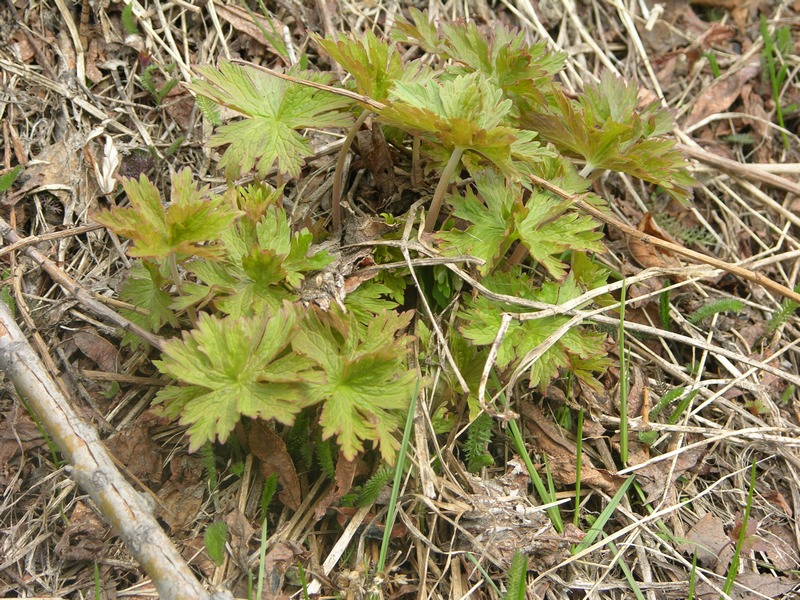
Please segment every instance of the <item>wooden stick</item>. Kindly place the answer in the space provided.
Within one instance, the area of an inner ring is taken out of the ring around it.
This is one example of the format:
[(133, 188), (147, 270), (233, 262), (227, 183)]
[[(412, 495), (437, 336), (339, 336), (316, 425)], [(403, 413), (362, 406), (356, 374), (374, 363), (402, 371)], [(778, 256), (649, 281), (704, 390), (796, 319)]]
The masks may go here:
[(644, 242), (671, 252), (675, 254), (691, 258), (699, 262), (727, 272), (740, 278), (750, 281), (800, 304), (800, 294), (787, 287), (760, 274), (738, 266), (667, 241), (645, 233), (618, 220), (609, 216), (583, 200), (580, 195), (571, 194), (535, 175), (531, 175), (531, 180), (538, 185), (550, 191), (561, 198), (573, 202), (575, 206), (602, 222), (615, 227), (627, 234)]

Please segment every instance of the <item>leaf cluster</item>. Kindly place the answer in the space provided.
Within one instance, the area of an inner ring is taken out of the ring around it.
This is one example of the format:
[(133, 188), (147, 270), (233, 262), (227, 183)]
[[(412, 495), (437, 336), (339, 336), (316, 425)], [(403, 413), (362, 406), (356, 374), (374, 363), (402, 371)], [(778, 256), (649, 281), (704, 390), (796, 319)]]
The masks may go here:
[[(330, 94), (331, 75), (292, 68), (286, 74), (307, 86), (223, 60), (216, 68), (202, 67), (192, 86), (205, 116), (217, 125), (208, 146), (224, 149), (219, 165), (231, 182), (228, 192), (217, 197), (193, 182), (187, 170), (174, 176), (168, 202), (145, 177), (123, 184), (131, 206), (100, 213), (96, 220), (133, 241), (128, 253), (141, 259), (132, 270), (121, 296), (137, 307), (134, 318), (155, 331), (180, 331), (166, 344), (157, 368), (180, 383), (159, 391), (156, 402), (187, 427), (193, 450), (210, 441), (225, 441), (241, 419), (270, 419), (295, 428), (302, 441), (317, 440), (318, 451), (302, 450), (309, 468), (315, 455), (323, 471), (333, 474), (333, 439), (347, 461), (372, 447), (391, 463), (399, 448), (396, 436), (419, 376), (408, 364), (412, 313), (397, 310), (410, 279), (401, 271), (386, 271), (346, 296), (347, 312), (335, 307), (328, 312), (301, 304), (301, 288), (337, 258), (318, 247), (310, 231), (294, 226), (283, 208), (283, 185), (301, 177), (312, 147), (305, 129), (349, 128), (343, 153), (370, 112), (399, 157), (421, 155), (436, 186), (423, 230), (439, 229), (431, 239), (443, 255), (468, 255), (482, 262), (473, 275), (492, 292), (557, 305), (604, 285), (609, 274), (591, 256), (604, 251), (599, 222), (531, 180), (534, 174), (602, 209), (604, 201), (588, 193), (590, 174), (601, 169), (626, 173), (657, 185), (668, 194), (684, 201), (691, 183), (682, 158), (666, 135), (671, 127), (670, 115), (655, 104), (639, 108), (637, 86), (608, 75), (573, 98), (556, 80), (565, 58), (501, 26), (487, 32), (471, 22), (437, 26), (413, 8), (410, 22), (399, 22), (393, 42), (371, 33), (313, 40), (350, 75), (344, 90)], [(527, 369), (528, 383), (544, 391), (566, 373), (599, 390), (597, 375), (608, 367), (604, 335), (582, 326), (562, 331), (569, 317), (524, 315), (518, 306), (497, 302), (478, 292), (455, 301), (466, 284), (441, 265), (422, 273), (423, 289), (440, 307), (458, 306), (446, 326), (456, 363), (467, 373), (469, 393), (456, 392), (453, 373), (445, 372), (447, 402), (467, 402), (470, 417), (478, 416), (476, 390), (481, 370), (505, 314), (517, 315), (499, 346), (495, 367), (503, 376), (536, 347), (549, 345)], [(469, 430), (466, 450), (472, 469), (486, 463), (491, 429), (480, 416)], [(434, 61), (407, 59), (406, 43), (431, 53)], [(242, 118), (221, 124), (220, 105), (238, 112)], [(375, 252), (375, 261), (394, 262), (400, 258), (387, 249)], [(258, 182), (246, 187), (232, 181), (253, 170)], [(420, 342), (430, 348), (430, 330), (420, 323)], [(277, 173), (277, 189), (259, 182)], [(400, 165), (412, 173), (419, 164)], [(353, 124), (352, 110), (363, 113)]]

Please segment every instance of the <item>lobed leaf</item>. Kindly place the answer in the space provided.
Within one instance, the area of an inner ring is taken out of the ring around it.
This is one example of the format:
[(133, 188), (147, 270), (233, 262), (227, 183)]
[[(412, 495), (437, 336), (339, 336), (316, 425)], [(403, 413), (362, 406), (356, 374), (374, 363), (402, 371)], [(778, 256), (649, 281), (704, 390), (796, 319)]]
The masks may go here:
[[(220, 127), (209, 142), (210, 147), (228, 146), (219, 164), (231, 180), (254, 167), (262, 179), (276, 163), (279, 171), (292, 176), (298, 176), (304, 159), (311, 154), (310, 142), (295, 130), (307, 128), (348, 127), (352, 121), (348, 114), (341, 111), (351, 105), (351, 101), (324, 91), (293, 83), (261, 72), (222, 61), (218, 68), (204, 67), (196, 69), (206, 80), (195, 80), (191, 86), (194, 91), (243, 114), (247, 119)], [(303, 72), (294, 74), (317, 83), (327, 84), (332, 79), (328, 74)]]
[(134, 245), (129, 251), (130, 256), (162, 259), (174, 255), (180, 260), (195, 256), (213, 259), (221, 256), (221, 249), (216, 244), (221, 236), (241, 213), (231, 208), (222, 197), (204, 198), (208, 191), (208, 187), (198, 188), (189, 169), (184, 169), (172, 177), (171, 203), (164, 209), (158, 189), (143, 174), (139, 180), (129, 179), (122, 183), (132, 205), (128, 208), (116, 208), (112, 211), (105, 210), (94, 216), (95, 220), (120, 235), (130, 238)]
[(355, 319), (345, 320), (339, 315), (317, 311), (309, 315), (303, 326), (292, 339), (292, 348), (321, 366), (326, 378), (324, 385), (315, 386), (312, 392), (315, 399), (323, 401), (323, 408), (320, 417), (323, 439), (335, 436), (345, 458), (352, 461), (364, 448), (363, 441), (375, 441), (385, 461), (393, 464), (399, 444), (393, 435), (400, 426), (402, 412), (408, 405), (417, 374), (406, 370), (403, 365), (410, 337), (402, 335), (397, 337), (398, 332), (406, 327), (411, 317), (411, 313), (400, 314), (385, 312), (377, 316), (369, 326), (365, 335), (361, 336)]
[(182, 424), (189, 426), (190, 451), (194, 451), (208, 441), (224, 442), (242, 416), (275, 420), (290, 425), (296, 414), (310, 402), (305, 391), (305, 384), (319, 380), (309, 361), (297, 356), (282, 357), (295, 331), (298, 314), (289, 304), (277, 311), (248, 318), (228, 317), (221, 319), (204, 314), (200, 315), (196, 328), (181, 338), (167, 341), (161, 360), (154, 362), (160, 371), (183, 383), (183, 387), (172, 387), (159, 391), (154, 402), (164, 404), (166, 413), (173, 416), (180, 414)]

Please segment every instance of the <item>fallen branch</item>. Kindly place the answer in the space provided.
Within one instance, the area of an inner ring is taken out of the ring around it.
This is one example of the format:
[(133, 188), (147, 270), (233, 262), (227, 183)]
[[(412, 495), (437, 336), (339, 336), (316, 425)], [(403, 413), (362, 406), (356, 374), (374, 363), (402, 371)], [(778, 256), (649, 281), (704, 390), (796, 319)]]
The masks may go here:
[[(162, 339), (123, 317), (97, 300), (70, 277), (62, 269), (33, 246), (29, 246), (24, 249), (23, 253), (42, 267), (54, 281), (60, 285), (67, 293), (96, 314), (127, 331), (133, 332), (158, 350), (162, 350)], [(0, 218), (0, 235), (3, 239), (12, 244), (24, 245), (24, 241), (4, 219)]]
[(13, 318), (7, 306), (0, 301), (0, 368), (22, 396), (71, 466), (71, 476), (92, 499), (99, 510), (152, 581), (162, 600), (228, 600), (233, 598), (229, 592), (221, 591), (209, 594), (194, 576), (188, 566), (152, 514), (152, 509), (145, 496), (137, 492), (122, 476), (115, 466), (110, 455), (93, 428), (81, 421), (47, 373), (40, 359), (31, 347)]

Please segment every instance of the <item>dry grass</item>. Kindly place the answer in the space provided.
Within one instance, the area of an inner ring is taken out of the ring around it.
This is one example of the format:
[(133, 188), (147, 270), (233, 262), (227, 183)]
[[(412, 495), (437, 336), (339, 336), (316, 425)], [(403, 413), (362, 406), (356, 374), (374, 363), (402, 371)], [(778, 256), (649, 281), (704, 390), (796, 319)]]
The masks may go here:
[[(767, 324), (782, 300), (751, 283), (701, 265), (652, 262), (644, 272), (630, 257), (636, 250), (628, 237), (611, 227), (604, 262), (628, 278), (627, 343), (631, 359), (631, 432), (658, 432), (650, 447), (634, 441), (629, 468), (617, 464), (619, 418), (609, 408), (616, 398), (580, 397), (586, 412), (584, 454), (592, 459), (600, 483), (582, 483), (584, 530), (614, 493), (614, 475), (636, 473), (640, 492), (630, 491), (588, 551), (570, 556), (569, 547), (583, 535), (557, 536), (514, 469), (518, 459), (499, 428), (492, 449), (497, 466), (478, 477), (466, 473), (453, 435), (434, 436), (427, 411), (430, 389), (424, 390), (413, 438), (413, 476), (403, 481), (397, 537), (381, 587), (371, 571), (377, 552), (376, 529), (383, 521), (382, 505), (356, 511), (314, 511), (329, 496), (328, 481), (303, 475), (303, 502), (294, 513), (274, 502), (267, 547), (268, 596), (299, 593), (296, 565), (303, 564), (314, 591), (356, 599), (379, 588), (384, 597), (453, 598), (498, 596), (474, 562), (500, 584), (514, 547), (530, 552), (528, 598), (634, 598), (622, 562), (646, 599), (686, 598), (693, 579), (696, 597), (720, 598), (727, 562), (727, 535), (745, 512), (752, 462), (758, 473), (750, 519), (759, 524), (744, 555), (733, 598), (788, 598), (800, 574), (800, 511), (797, 318), (793, 315), (771, 332)], [(110, 305), (129, 264), (119, 240), (91, 226), (91, 213), (121, 198), (103, 187), (112, 145), (119, 154), (118, 176), (146, 173), (162, 187), (170, 172), (187, 166), (212, 186), (224, 186), (212, 153), (202, 145), (210, 134), (184, 87), (194, 67), (232, 56), (272, 65), (276, 56), (243, 12), (211, 0), (201, 6), (181, 1), (133, 4), (140, 35), (125, 37), (119, 4), (68, 5), (62, 1), (9, 2), (0, 11), (0, 112), (4, 169), (24, 164), (25, 176), (2, 200), (2, 217), (85, 289)], [(562, 83), (576, 91), (606, 68), (636, 81), (675, 111), (679, 140), (752, 167), (731, 172), (708, 160), (691, 164), (698, 183), (691, 208), (654, 204), (641, 183), (618, 176), (600, 177), (594, 189), (609, 200), (616, 218), (635, 227), (649, 211), (685, 246), (755, 271), (791, 289), (797, 286), (800, 250), (797, 185), (798, 162), (797, 109), (786, 114), (788, 148), (776, 128), (768, 76), (759, 60), (763, 44), (757, 16), (763, 14), (771, 27), (789, 27), (797, 49), (800, 5), (706, 1), (692, 7), (677, 2), (647, 7), (647, 2), (542, 2), (429, 2), (429, 14), (439, 20), (503, 21), (570, 53)], [(147, 410), (160, 379), (145, 352), (116, 351), (120, 333), (69, 297), (19, 247), (2, 249), (4, 298), (12, 298), (34, 346), (81, 416), (96, 427), (137, 487), (154, 498), (157, 516), (200, 578), (247, 597), (247, 571), (258, 563), (259, 541), (255, 527), (263, 477), (254, 457), (220, 449), (217, 487), (211, 488), (200, 457), (187, 455), (181, 431)], [(97, 564), (101, 597), (154, 597), (154, 589), (72, 481), (7, 382), (0, 401), (0, 597), (93, 597)], [(281, 32), (297, 51), (310, 49), (307, 31), (387, 29), (408, 7), (391, 0), (268, 3)], [(545, 419), (525, 432), (532, 448), (547, 455), (567, 520), (573, 512), (568, 470), (576, 445), (552, 420), (564, 398), (538, 398), (519, 385), (514, 396)], [(324, 209), (339, 137), (321, 132), (299, 186), (289, 188), (293, 219), (307, 221)], [(208, 560), (201, 538), (207, 525), (222, 519), (231, 531), (225, 561), (218, 567)], [(680, 386), (691, 399), (671, 422), (642, 419), (663, 395)], [(726, 297), (743, 302), (739, 313), (719, 313), (693, 324), (687, 318), (700, 307)], [(156, 65), (155, 92), (173, 78), (179, 82), (160, 103), (137, 81), (146, 60)], [(797, 53), (786, 56), (789, 74), (780, 103), (798, 102)], [(658, 300), (668, 289), (670, 330), (660, 321)], [(695, 570), (689, 538), (707, 545), (712, 553), (700, 552)], [(587, 317), (613, 329), (617, 320), (601, 312)], [(721, 76), (715, 80), (707, 54), (713, 54)]]

